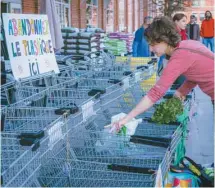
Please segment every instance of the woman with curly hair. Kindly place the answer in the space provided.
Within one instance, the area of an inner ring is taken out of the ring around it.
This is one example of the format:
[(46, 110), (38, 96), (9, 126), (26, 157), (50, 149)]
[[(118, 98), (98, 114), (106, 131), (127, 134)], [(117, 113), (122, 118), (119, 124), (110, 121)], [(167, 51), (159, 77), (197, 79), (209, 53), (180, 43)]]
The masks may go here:
[(165, 54), (170, 57), (170, 58), (159, 80), (153, 88), (149, 90), (146, 96), (144, 96), (134, 109), (126, 116), (118, 122), (112, 124), (112, 132), (114, 129), (119, 130), (125, 124), (138, 115), (144, 112), (148, 109), (165, 94), (173, 83), (180, 75), (184, 75), (186, 78), (186, 80), (182, 86), (176, 91), (175, 96), (179, 97), (180, 99), (184, 99), (187, 94), (196, 86), (198, 85), (204, 93), (211, 97), (212, 103), (214, 100), (214, 54), (206, 47), (201, 43), (197, 41), (191, 40), (187, 40), (181, 41), (181, 37), (175, 28), (174, 22), (169, 18), (164, 16), (162, 17), (154, 19), (152, 24), (147, 28), (144, 34), (146, 38), (149, 43), (151, 50), (159, 57)]

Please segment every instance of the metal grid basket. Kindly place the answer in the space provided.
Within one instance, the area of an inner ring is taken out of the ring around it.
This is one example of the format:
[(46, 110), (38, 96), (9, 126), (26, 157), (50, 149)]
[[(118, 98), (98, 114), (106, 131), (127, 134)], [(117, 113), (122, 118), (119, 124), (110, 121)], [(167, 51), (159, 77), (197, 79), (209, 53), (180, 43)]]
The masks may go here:
[(1, 185), (4, 187), (12, 187), (23, 186), (25, 181), (27, 181), (32, 178), (31, 177), (35, 175), (40, 166), (40, 155), (38, 151), (34, 151), (35, 146), (31, 146), (30, 149), (26, 150), (26, 147), (20, 145), (19, 141), (17, 137), (19, 135), (12, 133), (1, 133)]

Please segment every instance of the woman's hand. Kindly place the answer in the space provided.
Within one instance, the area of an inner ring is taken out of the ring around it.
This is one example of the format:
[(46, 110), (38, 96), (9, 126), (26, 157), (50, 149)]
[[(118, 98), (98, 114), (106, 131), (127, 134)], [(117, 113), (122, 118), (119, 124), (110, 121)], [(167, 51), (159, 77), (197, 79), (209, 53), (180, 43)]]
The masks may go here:
[(182, 101), (186, 100), (185, 99), (185, 96), (183, 95), (178, 91), (176, 91), (174, 95), (176, 97), (177, 97)]
[(134, 118), (138, 115), (144, 112), (148, 109), (154, 104), (148, 96), (144, 96), (134, 109), (130, 112), (129, 113), (129, 114), (122, 119), (117, 122), (112, 123), (112, 124), (105, 127), (106, 128), (111, 128), (110, 132), (118, 131), (117, 132), (124, 126), (122, 125), (124, 125)]
[(109, 130), (110, 133), (119, 132), (120, 130), (123, 126), (124, 124), (125, 126), (124, 118), (120, 120), (109, 125), (105, 126), (105, 128), (110, 128), (110, 132)]

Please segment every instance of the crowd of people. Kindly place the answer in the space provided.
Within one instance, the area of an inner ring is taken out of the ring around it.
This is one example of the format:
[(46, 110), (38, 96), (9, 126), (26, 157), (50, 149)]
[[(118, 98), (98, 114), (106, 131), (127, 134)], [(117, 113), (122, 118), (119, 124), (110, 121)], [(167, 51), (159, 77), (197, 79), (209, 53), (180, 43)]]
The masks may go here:
[[(195, 15), (190, 15), (190, 19), (188, 24), (188, 20), (187, 16), (183, 13), (175, 13), (172, 18), (172, 19), (175, 24), (175, 26), (181, 36), (181, 40), (193, 40), (200, 41), (213, 52), (214, 52), (214, 20), (210, 11), (206, 11), (205, 14), (205, 19), (202, 21), (201, 28), (197, 22), (197, 19)], [(133, 44), (133, 57), (147, 57), (151, 56), (150, 49), (149, 51), (149, 46), (143, 34), (146, 28), (152, 23), (153, 19), (152, 17), (148, 16), (144, 18), (144, 22), (142, 26), (135, 32), (135, 36)]]
[[(203, 20), (200, 30), (194, 15), (190, 17), (190, 22), (187, 26), (187, 18), (185, 14), (177, 13), (171, 18), (164, 16), (154, 18), (146, 17), (143, 25), (135, 34), (134, 46), (135, 50), (134, 52), (135, 57), (141, 57), (141, 55), (148, 53), (148, 57), (152, 53), (161, 59), (166, 60), (166, 65), (165, 65), (158, 81), (141, 100), (133, 110), (125, 117), (117, 122), (113, 123), (111, 131), (120, 130), (122, 126), (129, 122), (133, 118), (146, 111), (161, 98), (162, 98), (174, 82), (182, 76), (184, 77), (180, 87), (175, 91), (175, 96), (184, 101), (185, 97), (194, 87), (199, 86), (202, 91), (211, 98), (212, 103), (214, 106), (214, 55), (213, 51), (214, 29), (214, 21), (211, 12), (207, 11), (206, 10), (204, 22)], [(199, 41), (200, 35), (202, 38), (203, 44)], [(210, 44), (211, 50), (208, 47)], [(165, 63), (161, 62), (162, 66)], [(140, 51), (140, 53), (136, 52)]]

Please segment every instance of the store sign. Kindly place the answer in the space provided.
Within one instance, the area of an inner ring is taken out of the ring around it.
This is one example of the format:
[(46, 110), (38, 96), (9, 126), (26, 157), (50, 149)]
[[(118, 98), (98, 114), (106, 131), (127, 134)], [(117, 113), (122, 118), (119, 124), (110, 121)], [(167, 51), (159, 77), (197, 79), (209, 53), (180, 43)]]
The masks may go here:
[(52, 44), (47, 15), (20, 14), (13, 14), (3, 13), (3, 17), (4, 27), (7, 45), (11, 66), (12, 71), (15, 79), (30, 77), (44, 73), (52, 71), (59, 74), (59, 69), (56, 60)]

